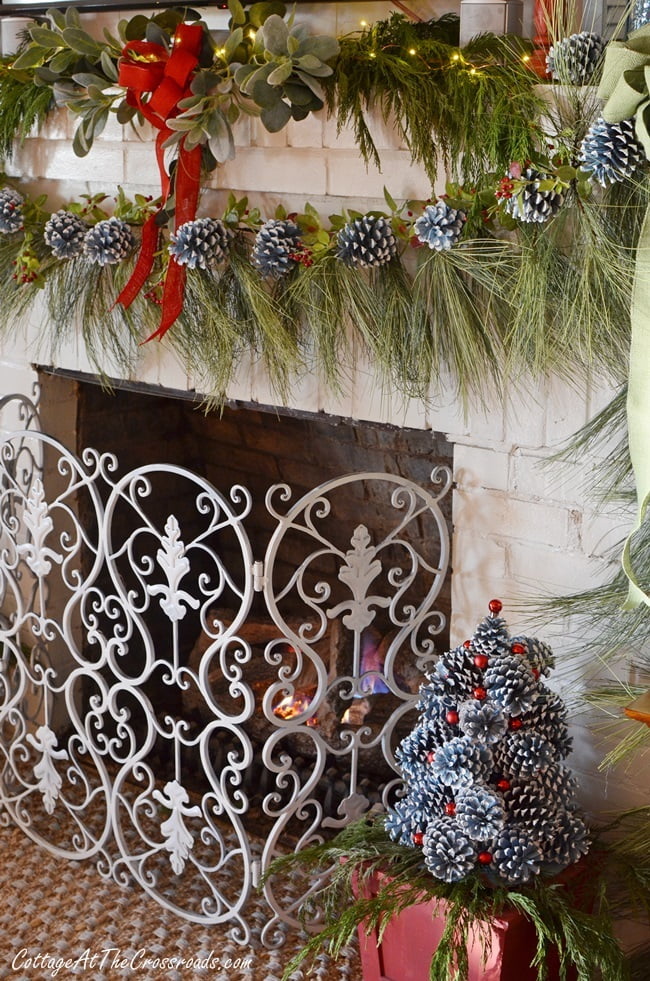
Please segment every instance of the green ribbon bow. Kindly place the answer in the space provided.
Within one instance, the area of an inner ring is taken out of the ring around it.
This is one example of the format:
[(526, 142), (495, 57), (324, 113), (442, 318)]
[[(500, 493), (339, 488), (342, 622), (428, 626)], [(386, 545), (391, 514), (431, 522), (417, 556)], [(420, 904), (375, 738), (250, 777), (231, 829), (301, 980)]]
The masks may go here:
[[(624, 609), (632, 609), (643, 603), (650, 605), (650, 594), (640, 586), (632, 565), (632, 538), (642, 525), (650, 502), (650, 207), (646, 213), (638, 243), (630, 312), (631, 338), (628, 378), (627, 414), (629, 446), (637, 490), (637, 511), (636, 522), (625, 543), (622, 558), (623, 568), (629, 581), (629, 589)], [(635, 118), (636, 135), (650, 160), (650, 25), (646, 25), (631, 34), (626, 42), (611, 42), (606, 49), (602, 80), (597, 94), (605, 101), (601, 116), (609, 123)]]

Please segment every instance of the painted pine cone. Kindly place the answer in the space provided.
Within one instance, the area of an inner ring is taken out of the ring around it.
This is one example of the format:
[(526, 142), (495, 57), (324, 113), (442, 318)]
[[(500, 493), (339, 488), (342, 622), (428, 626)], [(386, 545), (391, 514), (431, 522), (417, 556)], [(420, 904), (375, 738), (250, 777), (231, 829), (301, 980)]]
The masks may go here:
[(490, 657), (502, 655), (509, 651), (510, 641), (505, 621), (498, 617), (488, 616), (479, 623), (471, 640), (471, 649), (472, 655), (481, 654)]
[(582, 143), (580, 153), (581, 169), (590, 172), (595, 180), (604, 187), (608, 186), (631, 176), (642, 166), (646, 159), (645, 152), (641, 144), (636, 138), (634, 119), (627, 119), (614, 123), (607, 122), (601, 117), (591, 126)]
[(417, 726), (408, 734), (404, 738), (396, 749), (396, 758), (405, 777), (409, 779), (418, 779), (422, 777), (428, 766), (428, 754), (435, 751), (439, 743), (435, 729), (426, 722)]
[(548, 221), (557, 214), (564, 202), (564, 195), (560, 192), (553, 189), (545, 190), (540, 190), (540, 182), (545, 179), (543, 174), (531, 168), (527, 168), (522, 175), (523, 185), (504, 202), (504, 210), (513, 218), (528, 223), (542, 223)]
[(509, 788), (503, 792), (503, 797), (507, 813), (514, 823), (530, 832), (534, 839), (539, 842), (551, 835), (557, 822), (557, 810), (552, 804), (552, 799), (544, 798), (537, 788), (532, 788), (529, 779), (520, 779), (511, 781)]
[(299, 229), (294, 222), (284, 219), (270, 219), (262, 225), (257, 234), (251, 258), (253, 263), (264, 277), (278, 279), (290, 272), (296, 263), (292, 256), (299, 250), (301, 245)]
[(103, 266), (116, 264), (123, 260), (132, 250), (135, 244), (133, 233), (129, 225), (117, 217), (112, 217), (99, 222), (88, 230), (84, 238), (83, 252), (90, 262)]
[(526, 716), (526, 722), (538, 733), (543, 736), (553, 745), (555, 754), (558, 758), (565, 758), (571, 750), (572, 740), (569, 735), (568, 722), (568, 714), (565, 704), (559, 695), (544, 686), (540, 686), (537, 697), (530, 711)]
[(550, 765), (554, 760), (555, 756), (553, 746), (542, 736), (534, 732), (521, 730), (509, 732), (499, 745), (495, 760), (495, 764), (498, 770), (510, 776), (529, 776), (536, 771)]
[(545, 643), (538, 639), (525, 636), (513, 636), (510, 641), (511, 647), (515, 644), (521, 644), (525, 649), (524, 654), (533, 669), (537, 670), (540, 675), (548, 675), (555, 665), (555, 657), (550, 647)]
[(88, 225), (80, 216), (65, 210), (59, 210), (51, 215), (44, 227), (44, 240), (55, 257), (59, 259), (75, 258), (80, 255), (83, 250), (85, 237), (88, 230)]
[(485, 787), (481, 785), (476, 785), (459, 792), (455, 801), (455, 817), (459, 827), (474, 840), (485, 841), (496, 836), (504, 825), (506, 816), (503, 802), (499, 795), (492, 793)]
[(434, 876), (447, 882), (459, 881), (473, 870), (476, 858), (475, 848), (469, 837), (458, 828), (455, 822), (448, 818), (442, 817), (429, 824), (423, 842), (423, 853), (425, 864)]
[(5, 234), (10, 234), (23, 229), (23, 207), (24, 199), (17, 191), (12, 188), (6, 187), (0, 190), (0, 233)]
[(554, 833), (543, 840), (542, 847), (545, 861), (562, 868), (574, 863), (589, 850), (590, 842), (589, 832), (582, 818), (578, 814), (567, 811), (563, 811), (559, 816), (554, 829)]
[(541, 849), (530, 834), (525, 830), (513, 824), (506, 824), (495, 840), (492, 847), (492, 857), (493, 867), (500, 877), (511, 883), (526, 882), (539, 873), (543, 857)]
[(527, 662), (521, 657), (517, 655), (504, 655), (503, 657), (491, 661), (485, 672), (483, 682), (490, 698), (505, 714), (518, 716), (530, 710), (536, 697), (537, 683)]
[(497, 706), (490, 703), (476, 700), (470, 700), (459, 706), (459, 726), (463, 734), (475, 740), (491, 745), (495, 744), (503, 737), (507, 730), (507, 721)]
[(458, 241), (466, 220), (466, 215), (463, 211), (452, 208), (443, 200), (439, 200), (433, 205), (428, 205), (421, 216), (415, 221), (414, 226), (415, 233), (420, 242), (429, 246), (429, 248), (438, 251), (448, 250)]
[(169, 254), (173, 256), (178, 264), (186, 266), (190, 269), (200, 269), (205, 270), (212, 264), (219, 264), (225, 260), (231, 236), (227, 228), (221, 220), (204, 217), (183, 223), (170, 237)]
[(346, 224), (339, 232), (337, 239), (337, 257), (347, 265), (353, 267), (379, 267), (387, 264), (397, 255), (397, 243), (389, 220), (380, 216), (367, 215)]
[(482, 673), (475, 665), (470, 651), (462, 646), (460, 646), (440, 656), (437, 661), (431, 676), (431, 686), (436, 693), (452, 698), (459, 702), (471, 697), (473, 690), (482, 682)]
[(598, 35), (594, 33), (583, 31), (557, 41), (551, 47), (547, 56), (547, 69), (555, 81), (577, 85), (585, 85), (589, 83), (602, 56), (605, 46), (604, 40)]
[(492, 765), (492, 754), (488, 749), (476, 743), (470, 737), (462, 736), (453, 738), (435, 750), (435, 756), (431, 762), (431, 769), (433, 773), (441, 783), (453, 789), (458, 789), (466, 787), (488, 775)]

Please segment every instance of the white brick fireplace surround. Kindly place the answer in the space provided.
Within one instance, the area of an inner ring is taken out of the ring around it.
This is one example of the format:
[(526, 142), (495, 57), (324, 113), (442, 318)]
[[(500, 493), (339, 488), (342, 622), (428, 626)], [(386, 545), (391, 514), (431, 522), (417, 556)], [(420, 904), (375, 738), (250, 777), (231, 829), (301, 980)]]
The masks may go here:
[[(627, 516), (601, 510), (585, 499), (583, 483), (601, 460), (592, 456), (572, 465), (543, 465), (556, 448), (610, 399), (612, 393), (598, 387), (578, 391), (556, 380), (517, 382), (508, 405), (471, 406), (465, 415), (455, 399), (453, 379), (434, 392), (428, 405), (391, 398), (374, 383), (371, 369), (359, 366), (346, 391), (339, 398), (307, 376), (293, 388), (289, 408), (417, 428), (443, 434), (454, 444), (452, 642), (460, 642), (473, 631), (491, 597), (500, 597), (512, 632), (526, 628), (526, 597), (562, 593), (588, 587), (607, 576), (609, 549), (620, 538)], [(238, 127), (236, 159), (218, 169), (200, 204), (200, 214), (221, 214), (228, 191), (245, 195), (269, 217), (280, 202), (289, 210), (301, 210), (307, 200), (325, 215), (348, 206), (360, 210), (383, 206), (383, 186), (397, 199), (427, 196), (432, 192), (423, 171), (414, 165), (391, 129), (378, 120), (373, 128), (383, 165), (382, 172), (364, 166), (350, 131), (337, 134), (335, 123), (322, 112), (273, 135), (254, 123)], [(6, 166), (7, 174), (22, 181), (28, 193), (46, 192), (51, 211), (80, 194), (115, 193), (120, 184), (128, 195), (158, 193), (158, 177), (153, 142), (112, 122), (85, 159), (75, 157), (71, 148), (72, 120), (64, 111), (53, 115), (43, 132), (28, 139)], [(606, 778), (597, 769), (605, 749), (599, 735), (578, 722), (574, 725), (575, 749), (570, 762), (581, 782), (584, 803), (598, 811), (644, 802), (643, 781), (619, 772)], [(41, 329), (38, 311), (33, 312), (30, 323), (0, 347), (0, 392), (30, 392), (35, 378), (34, 364), (48, 364), (49, 354), (37, 345)], [(394, 8), (388, 3), (299, 5), (296, 16), (327, 32), (340, 35), (357, 28), (361, 19), (386, 18)], [(146, 344), (133, 382), (191, 392), (195, 382), (180, 369), (167, 343)], [(260, 368), (254, 363), (241, 370), (228, 395), (234, 402), (273, 405), (274, 398)], [(563, 668), (562, 657), (552, 683), (561, 687), (565, 697), (578, 696), (594, 666), (587, 662), (584, 675), (573, 660)], [(71, 344), (57, 354), (56, 368), (92, 374), (81, 345)], [(560, 653), (568, 646), (565, 623), (549, 623), (547, 629), (534, 629)], [(411, 6), (424, 16), (436, 16), (449, 8), (426, 0), (412, 0)], [(110, 426), (111, 396), (106, 394), (106, 427)], [(99, 34), (103, 16), (90, 15)]]

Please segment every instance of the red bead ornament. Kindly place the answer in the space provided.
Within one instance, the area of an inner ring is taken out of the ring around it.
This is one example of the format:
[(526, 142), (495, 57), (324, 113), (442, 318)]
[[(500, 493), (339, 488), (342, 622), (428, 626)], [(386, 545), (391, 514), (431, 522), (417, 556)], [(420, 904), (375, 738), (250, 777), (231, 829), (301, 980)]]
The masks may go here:
[(413, 843), (417, 846), (421, 846), (423, 843), (424, 834), (421, 832), (415, 832), (412, 836)]
[(516, 642), (511, 645), (511, 652), (518, 655), (524, 655), (526, 652), (526, 647), (520, 643)]
[(511, 785), (509, 780), (503, 778), (498, 781), (496, 785), (499, 790), (504, 791), (509, 790)]
[(456, 806), (455, 802), (448, 802), (445, 806), (445, 814), (449, 816), (454, 816), (456, 812)]
[(508, 725), (511, 730), (518, 730), (522, 728), (523, 724), (522, 719), (514, 717), (509, 720)]
[(480, 864), (485, 865), (489, 865), (492, 861), (492, 854), (486, 851), (479, 853), (477, 857)]
[(459, 716), (457, 710), (448, 710), (445, 717), (447, 722), (451, 725), (456, 725), (459, 720)]
[(466, 640), (463, 642), (463, 646), (465, 649), (469, 649), (471, 646), (471, 640)]
[(475, 666), (481, 670), (484, 670), (487, 666), (489, 662), (489, 658), (483, 654), (476, 654), (473, 659)]
[(485, 688), (479, 686), (473, 689), (473, 697), (477, 700), (481, 701), (486, 699), (487, 695), (487, 692)]
[(498, 615), (501, 611), (503, 607), (502, 602), (498, 599), (491, 599), (488, 605), (489, 611), (494, 615)]
[(435, 759), (435, 752), (431, 751), (428, 751), (426, 759), (427, 759), (427, 763), (432, 764)]
[(535, 679), (538, 680), (540, 676), (540, 672), (538, 669), (532, 668), (532, 673)]

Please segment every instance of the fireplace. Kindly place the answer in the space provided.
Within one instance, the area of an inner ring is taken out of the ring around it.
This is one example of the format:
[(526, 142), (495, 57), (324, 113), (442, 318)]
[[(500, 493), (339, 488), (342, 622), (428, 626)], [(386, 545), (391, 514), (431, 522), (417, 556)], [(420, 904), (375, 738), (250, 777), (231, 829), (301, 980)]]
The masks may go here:
[[(12, 666), (3, 736), (6, 805), (26, 831), (49, 848), (56, 827), (58, 853), (95, 858), (117, 877), (128, 874), (160, 901), (190, 919), (212, 922), (232, 918), (246, 934), (245, 898), (277, 851), (300, 846), (391, 800), (400, 785), (392, 752), (411, 724), (424, 667), (448, 646), (451, 445), (431, 432), (235, 404), (208, 416), (190, 399), (122, 387), (110, 395), (84, 378), (41, 372), (41, 412), (47, 437), (33, 437), (43, 460), (43, 482), (14, 465), (14, 437), (8, 437), (5, 459), (4, 572), (16, 595), (29, 579), (31, 601), (10, 613), (4, 637)], [(268, 882), (269, 936), (279, 921), (294, 922), (294, 906), (284, 909)], [(226, 895), (221, 881), (223, 868), (237, 869), (237, 885)], [(37, 696), (34, 711), (25, 709), (23, 694), (31, 687)]]

